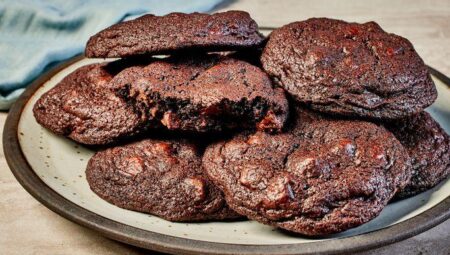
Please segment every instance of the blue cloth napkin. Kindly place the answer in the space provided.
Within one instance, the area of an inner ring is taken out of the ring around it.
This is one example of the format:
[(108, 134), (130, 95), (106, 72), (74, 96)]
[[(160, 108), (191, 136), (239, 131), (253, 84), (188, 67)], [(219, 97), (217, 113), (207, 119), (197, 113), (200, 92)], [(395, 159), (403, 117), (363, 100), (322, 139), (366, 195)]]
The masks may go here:
[(26, 86), (51, 65), (59, 61), (65, 60), (82, 52), (89, 37), (99, 31), (117, 22), (147, 13), (162, 15), (172, 12), (205, 12), (210, 10), (222, 0), (119, 0), (113, 1), (97, 0), (3, 0), (0, 3), (0, 110), (7, 110), (17, 97), (22, 93)]

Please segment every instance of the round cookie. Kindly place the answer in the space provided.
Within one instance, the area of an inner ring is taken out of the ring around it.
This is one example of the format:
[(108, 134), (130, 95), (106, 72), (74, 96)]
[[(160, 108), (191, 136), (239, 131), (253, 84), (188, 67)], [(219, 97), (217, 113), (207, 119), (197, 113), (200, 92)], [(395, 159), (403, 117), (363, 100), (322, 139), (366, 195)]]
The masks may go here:
[(58, 84), (39, 98), (33, 109), (34, 115), (38, 123), (55, 133), (61, 135), (66, 136), (80, 143), (92, 145), (105, 144), (114, 142), (125, 136), (130, 136), (138, 132), (142, 127), (144, 122), (140, 114), (108, 88), (108, 83), (113, 76), (128, 65), (120, 61), (107, 64), (91, 64), (79, 68), (67, 76)]
[(274, 88), (270, 79), (261, 69), (246, 62), (225, 56), (196, 54), (194, 55), (185, 55), (156, 60), (145, 66), (135, 66), (124, 70), (114, 77), (110, 84), (124, 100), (138, 107), (149, 119), (159, 123), (170, 130), (197, 132), (218, 132), (226, 130), (250, 128), (268, 131), (278, 131), (282, 129), (288, 115), (288, 102), (282, 88)]
[(201, 157), (195, 145), (181, 141), (159, 140), (143, 140), (131, 144), (110, 148), (96, 153), (90, 160), (87, 166), (86, 173), (87, 180), (92, 190), (102, 198), (111, 203), (123, 208), (152, 214), (171, 221), (194, 221), (232, 219), (241, 217), (226, 205), (222, 192), (212, 184), (204, 173), (201, 164)]
[(180, 13), (171, 13), (164, 16), (145, 15), (134, 20), (124, 22), (111, 26), (91, 37), (87, 43), (85, 54), (88, 57), (125, 57), (142, 54), (171, 54), (175, 51), (187, 50), (208, 51), (224, 51), (246, 49), (259, 46), (263, 43), (264, 38), (258, 31), (258, 27), (256, 23), (247, 12), (239, 11), (227, 11), (227, 12), (211, 14), (195, 13), (188, 14)]
[(385, 124), (386, 128), (392, 132), (407, 150), (411, 158), (413, 172), (411, 180), (406, 187), (402, 189), (396, 194), (396, 198), (404, 198), (409, 197), (429, 189), (433, 187), (449, 176), (450, 172), (450, 140), (448, 135), (432, 117), (426, 112), (421, 112), (418, 115), (394, 122)]
[(424, 63), (408, 40), (399, 36), (385, 32), (374, 22), (359, 24), (324, 18), (313, 18), (305, 21), (291, 23), (273, 31), (260, 59), (264, 69), (277, 83), (288, 91), (296, 100), (310, 105), (313, 109), (323, 112), (341, 115), (354, 116), (382, 119), (397, 119), (412, 115), (421, 111), (434, 102), (437, 97), (436, 89), (427, 68)]
[(327, 119), (300, 111), (297, 124), (286, 133), (272, 135), (261, 132), (239, 135), (228, 141), (219, 142), (208, 147), (203, 158), (203, 165), (211, 179), (224, 193), (229, 206), (237, 212), (251, 219), (302, 234), (312, 236), (336, 233), (361, 225), (376, 217), (399, 188), (403, 188), (409, 180), (411, 172), (409, 158), (406, 151), (397, 139), (384, 128), (368, 122)]

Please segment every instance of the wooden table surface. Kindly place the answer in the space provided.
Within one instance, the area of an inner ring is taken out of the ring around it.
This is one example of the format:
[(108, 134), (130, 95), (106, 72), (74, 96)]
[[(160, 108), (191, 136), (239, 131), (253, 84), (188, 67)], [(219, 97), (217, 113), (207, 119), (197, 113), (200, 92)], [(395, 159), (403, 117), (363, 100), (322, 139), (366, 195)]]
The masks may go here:
[[(407, 1), (385, 0), (355, 1), (327, 1), (323, 0), (305, 1), (268, 1), (246, 0), (244, 1), (229, 1), (217, 7), (215, 11), (236, 9), (248, 11), (260, 26), (279, 26), (293, 21), (302, 20), (312, 17), (329, 17), (343, 19), (349, 21), (363, 22), (373, 20), (377, 22), (387, 31), (401, 35), (409, 39), (427, 64), (450, 76), (450, 0), (434, 1)], [(0, 158), (0, 254), (144, 254), (148, 252), (101, 237), (97, 233), (75, 224), (55, 214), (39, 203), (26, 192), (14, 178), (7, 165), (2, 151)], [(424, 233), (404, 241), (360, 254), (450, 254), (450, 219), (438, 226)], [(7, 113), (0, 113), (0, 120), (2, 133)]]

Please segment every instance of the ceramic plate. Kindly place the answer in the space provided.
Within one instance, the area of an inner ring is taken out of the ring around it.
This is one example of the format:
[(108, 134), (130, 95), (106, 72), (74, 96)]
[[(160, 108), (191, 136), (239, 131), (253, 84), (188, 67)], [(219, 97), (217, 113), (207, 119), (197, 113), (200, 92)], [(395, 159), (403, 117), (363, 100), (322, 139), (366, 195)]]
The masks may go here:
[[(44, 75), (29, 87), (10, 112), (5, 128), (4, 139), (5, 155), (12, 170), (21, 184), (35, 197), (46, 206), (65, 217), (80, 224), (99, 231), (108, 237), (137, 246), (161, 251), (177, 253), (238, 253), (242, 254), (255, 253), (315, 253), (322, 252), (329, 253), (367, 249), (394, 242), (419, 233), (447, 219), (450, 215), (450, 180), (445, 181), (436, 187), (426, 192), (408, 199), (389, 204), (378, 217), (366, 224), (342, 233), (324, 238), (310, 238), (291, 234), (251, 221), (194, 223), (174, 223), (152, 216), (119, 208), (104, 201), (91, 191), (85, 178), (85, 169), (87, 162), (94, 152), (65, 138), (53, 134), (40, 126), (33, 117), (32, 108), (36, 100), (45, 92), (53, 87), (68, 74), (81, 66), (102, 60), (86, 59), (78, 57), (58, 67)], [(449, 134), (450, 132), (450, 103), (446, 99), (450, 98), (449, 87), (445, 84), (449, 79), (434, 71), (433, 77), (439, 92), (438, 100), (428, 110)]]

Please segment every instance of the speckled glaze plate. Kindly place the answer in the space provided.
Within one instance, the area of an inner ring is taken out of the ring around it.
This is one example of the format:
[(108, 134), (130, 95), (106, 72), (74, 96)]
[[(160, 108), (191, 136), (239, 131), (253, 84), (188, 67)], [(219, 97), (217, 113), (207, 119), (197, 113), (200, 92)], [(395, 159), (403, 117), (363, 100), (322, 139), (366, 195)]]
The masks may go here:
[[(38, 125), (32, 114), (32, 108), (36, 100), (45, 92), (57, 84), (62, 78), (79, 67), (90, 63), (102, 61), (77, 57), (47, 72), (30, 86), (10, 111), (6, 124), (3, 138), (5, 155), (11, 169), (24, 188), (47, 207), (70, 220), (97, 231), (110, 238), (144, 248), (172, 253), (205, 254), (308, 254), (347, 252), (368, 249), (395, 242), (423, 232), (450, 217), (450, 180), (445, 181), (431, 190), (411, 198), (390, 204), (383, 211), (379, 217), (357, 228), (324, 238), (309, 238), (284, 232), (252, 221), (193, 223), (172, 223), (154, 216), (122, 209), (105, 202), (91, 191), (85, 178), (85, 165), (94, 152), (65, 138), (55, 135)], [(449, 79), (436, 71), (432, 70), (434, 80), (439, 92), (439, 99), (428, 110), (438, 121), (446, 131), (450, 133), (450, 103), (446, 99), (450, 98)]]

